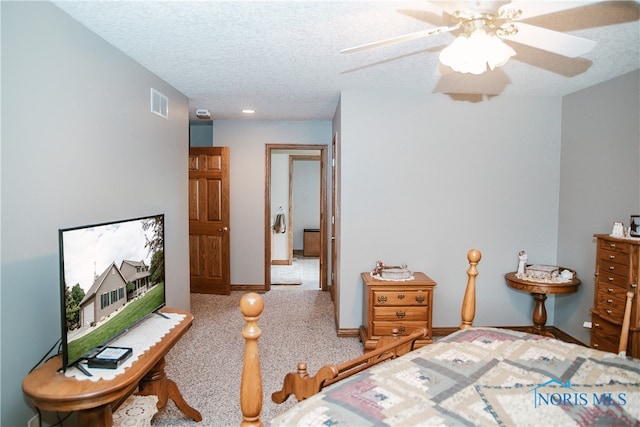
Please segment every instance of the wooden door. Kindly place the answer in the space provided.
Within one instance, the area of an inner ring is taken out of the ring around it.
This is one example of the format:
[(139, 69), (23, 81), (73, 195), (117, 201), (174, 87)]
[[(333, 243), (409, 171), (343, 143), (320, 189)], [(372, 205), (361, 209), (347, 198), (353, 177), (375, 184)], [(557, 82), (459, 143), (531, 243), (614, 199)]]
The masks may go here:
[(189, 149), (189, 237), (190, 259), (190, 278), (191, 292), (230, 295), (230, 241), (229, 218), (229, 147), (199, 147)]

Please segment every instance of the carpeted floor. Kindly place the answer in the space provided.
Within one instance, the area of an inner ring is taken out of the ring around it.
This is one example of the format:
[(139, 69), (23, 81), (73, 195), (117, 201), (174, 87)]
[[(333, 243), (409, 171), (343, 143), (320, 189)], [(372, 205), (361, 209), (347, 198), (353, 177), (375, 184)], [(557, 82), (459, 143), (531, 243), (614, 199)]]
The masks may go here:
[[(244, 340), (240, 334), (245, 322), (239, 310), (239, 301), (243, 293), (235, 291), (229, 296), (191, 294), (191, 310), (194, 315), (194, 325), (167, 355), (167, 376), (176, 382), (186, 401), (202, 413), (203, 421), (199, 423), (186, 419), (171, 402), (153, 418), (152, 426), (194, 426), (211, 427), (239, 425), (242, 418), (239, 401), (239, 392), (242, 362), (244, 354)], [(267, 421), (281, 411), (293, 405), (296, 401), (292, 396), (285, 404), (277, 405), (271, 402), (271, 393), (280, 389), (285, 373), (294, 371), (298, 362), (307, 361), (312, 376), (324, 364), (332, 363), (337, 364), (362, 354), (362, 346), (358, 338), (339, 338), (336, 334), (332, 304), (328, 293), (315, 290), (304, 290), (297, 286), (286, 286), (287, 290), (273, 290), (263, 295), (265, 308), (259, 323), (262, 333), (259, 343), (263, 385), (263, 401), (262, 420)]]

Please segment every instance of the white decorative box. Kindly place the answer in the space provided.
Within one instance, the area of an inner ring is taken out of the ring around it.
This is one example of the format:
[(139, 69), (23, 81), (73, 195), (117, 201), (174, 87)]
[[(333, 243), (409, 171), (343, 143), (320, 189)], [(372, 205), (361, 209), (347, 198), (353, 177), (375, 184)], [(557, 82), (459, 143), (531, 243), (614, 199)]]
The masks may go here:
[(559, 267), (557, 266), (545, 265), (534, 264), (525, 266), (525, 276), (532, 279), (549, 280), (553, 278), (558, 276), (559, 272)]

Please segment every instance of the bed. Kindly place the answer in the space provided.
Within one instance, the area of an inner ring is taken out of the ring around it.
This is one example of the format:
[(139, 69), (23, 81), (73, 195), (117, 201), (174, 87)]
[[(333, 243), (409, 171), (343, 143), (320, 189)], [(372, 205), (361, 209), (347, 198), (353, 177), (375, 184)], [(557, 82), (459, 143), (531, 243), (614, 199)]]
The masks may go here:
[[(311, 377), (302, 363), (297, 370), (286, 375), (282, 389), (272, 394), (273, 401), (283, 401), (293, 394), (300, 402), (269, 422), (271, 426), (365, 426), (497, 425), (501, 426), (552, 425), (609, 425), (640, 426), (640, 360), (626, 357), (527, 333), (495, 328), (471, 327), (475, 311), (475, 280), (480, 253), (472, 249), (468, 255), (470, 265), (463, 306), (460, 330), (428, 346), (411, 351), (411, 342), (421, 335), (419, 330), (407, 337), (389, 336), (377, 348), (361, 357), (337, 366), (329, 365), (322, 368)], [(262, 391), (257, 343), (260, 333), (257, 322), (263, 307), (261, 297), (249, 294), (241, 300), (241, 310), (247, 321), (243, 334), (246, 340), (245, 361), (241, 385), (242, 425), (262, 425), (260, 418)]]

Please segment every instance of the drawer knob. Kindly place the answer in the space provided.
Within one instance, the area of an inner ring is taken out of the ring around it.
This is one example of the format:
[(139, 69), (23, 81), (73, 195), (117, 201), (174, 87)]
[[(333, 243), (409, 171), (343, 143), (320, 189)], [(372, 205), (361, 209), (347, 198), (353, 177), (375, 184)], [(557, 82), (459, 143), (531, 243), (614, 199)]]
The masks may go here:
[(416, 302), (420, 304), (424, 302), (425, 301), (425, 297), (423, 296), (416, 296), (415, 299)]
[(405, 328), (404, 326), (400, 326), (398, 329), (399, 333), (401, 334), (405, 332)]
[(609, 258), (610, 259), (612, 260), (615, 259), (615, 255), (610, 255)]
[(637, 289), (637, 283), (633, 283), (632, 282), (631, 287), (635, 289), (636, 287)]
[(611, 271), (615, 270), (615, 267), (613, 266), (609, 266), (609, 270)]
[(383, 304), (387, 302), (387, 297), (385, 296), (378, 296), (378, 298), (377, 299), (380, 304)]
[(613, 304), (613, 300), (611, 299), (607, 299), (607, 303), (611, 304), (612, 302)]
[(606, 311), (607, 314), (612, 314), (612, 310), (609, 309), (607, 310)]
[(599, 328), (600, 326), (600, 324), (599, 323), (595, 323), (592, 325), (596, 328)]
[(611, 288), (607, 288), (607, 292), (612, 293), (613, 291), (613, 289)]
[(404, 294), (399, 294), (398, 293), (397, 298), (400, 300), (404, 299), (405, 295), (404, 297)]
[(593, 348), (597, 349), (599, 346), (597, 343), (594, 343), (593, 346)]
[(398, 311), (397, 313), (396, 311), (396, 316), (401, 319), (405, 317), (406, 313), (403, 311)]
[(608, 277), (607, 281), (608, 279), (608, 281), (612, 281), (615, 279), (612, 277)]
[(610, 243), (610, 247), (613, 248), (617, 247), (616, 246), (616, 244), (614, 243)]

